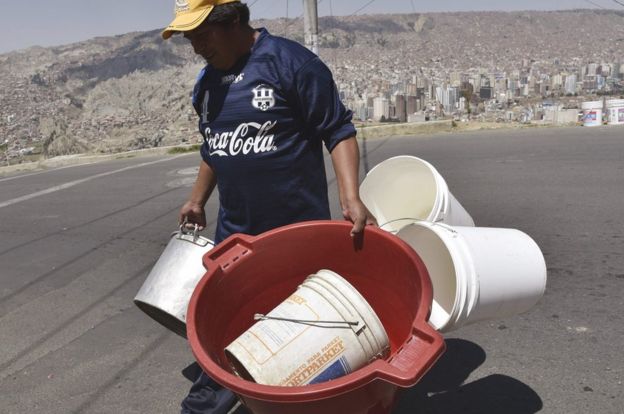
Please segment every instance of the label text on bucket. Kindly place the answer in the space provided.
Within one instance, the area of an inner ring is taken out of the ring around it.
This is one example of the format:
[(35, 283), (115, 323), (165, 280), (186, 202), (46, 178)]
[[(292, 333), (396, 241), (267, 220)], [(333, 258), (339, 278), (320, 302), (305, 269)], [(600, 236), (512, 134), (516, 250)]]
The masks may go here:
[(340, 337), (335, 337), (330, 343), (323, 347), (322, 352), (318, 352), (304, 364), (299, 367), (284, 380), (281, 385), (286, 386), (298, 386), (304, 384), (312, 377), (319, 372), (329, 363), (345, 351), (344, 343)]

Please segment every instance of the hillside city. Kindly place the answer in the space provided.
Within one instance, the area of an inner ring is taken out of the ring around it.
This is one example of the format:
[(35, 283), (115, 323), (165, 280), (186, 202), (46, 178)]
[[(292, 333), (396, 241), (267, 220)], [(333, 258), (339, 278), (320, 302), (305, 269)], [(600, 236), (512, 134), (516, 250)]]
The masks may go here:
[[(419, 124), (438, 120), (452, 120), (454, 126), (466, 123), (509, 125), (576, 125), (624, 124), (624, 12), (585, 10), (556, 12), (472, 12), (326, 17), (319, 21), (320, 56), (332, 70), (343, 101), (353, 112), (357, 126), (393, 123)], [(35, 160), (39, 158), (81, 153), (109, 153), (160, 146), (198, 143), (200, 138), (196, 130), (196, 116), (188, 98), (196, 76), (204, 64), (180, 36), (163, 43), (159, 30), (99, 38), (69, 45), (47, 48), (36, 47), (0, 55), (0, 159), (6, 164)], [(255, 27), (265, 27), (272, 33), (303, 43), (302, 19), (274, 19), (254, 21)]]
[[(484, 69), (476, 69), (469, 71), (434, 72), (425, 68), (419, 68), (416, 75), (411, 71), (386, 71), (384, 78), (368, 78), (359, 82), (353, 80), (353, 67), (346, 65), (333, 68), (343, 100), (348, 107), (353, 110), (355, 119), (366, 121), (422, 122), (437, 119), (475, 120), (501, 122), (523, 122), (542, 121), (550, 123), (567, 124), (581, 121), (581, 103), (586, 99), (612, 101), (624, 94), (624, 62), (593, 62), (575, 67), (571, 65), (566, 67), (555, 61), (548, 70), (538, 62), (523, 60), (522, 67), (508, 72)], [(620, 102), (616, 108), (623, 108), (618, 122), (624, 122), (624, 102)]]

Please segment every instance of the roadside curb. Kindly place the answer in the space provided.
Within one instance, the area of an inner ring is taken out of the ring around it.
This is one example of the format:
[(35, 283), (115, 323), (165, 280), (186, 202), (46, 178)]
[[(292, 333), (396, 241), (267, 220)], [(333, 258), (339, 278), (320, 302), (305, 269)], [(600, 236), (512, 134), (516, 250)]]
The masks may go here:
[[(147, 156), (152, 156), (169, 154), (173, 149), (191, 150), (192, 144), (150, 148), (110, 154), (79, 154), (62, 156), (31, 162), (7, 166), (0, 166), (0, 177), (18, 172), (42, 170), (66, 166), (86, 164), (110, 160)], [(506, 130), (517, 129), (506, 126), (495, 128), (488, 124), (479, 125), (473, 129), (466, 129), (450, 120), (411, 123), (402, 123), (379, 125), (356, 125), (358, 138), (362, 140), (369, 140), (402, 136), (420, 136), (428, 134), (435, 134), (459, 132), (457, 133), (479, 130), (506, 129)], [(519, 128), (534, 127), (544, 127), (548, 125), (531, 124)]]
[(91, 154), (78, 154), (65, 156), (61, 156), (47, 159), (42, 159), (38, 161), (7, 166), (0, 167), (0, 176), (4, 176), (15, 172), (34, 171), (73, 165), (81, 165), (110, 160), (148, 156), (166, 155), (171, 151), (178, 148), (186, 150), (191, 149), (194, 145), (176, 145), (174, 146), (160, 147), (109, 154), (103, 154), (99, 155)]
[(393, 136), (403, 136), (428, 134), (434, 134), (444, 132), (451, 132), (453, 129), (453, 120), (443, 120), (441, 121), (433, 121), (413, 123), (401, 123), (381, 125), (374, 125), (370, 126), (366, 125), (358, 125), (357, 127), (358, 137), (364, 139), (386, 138)]

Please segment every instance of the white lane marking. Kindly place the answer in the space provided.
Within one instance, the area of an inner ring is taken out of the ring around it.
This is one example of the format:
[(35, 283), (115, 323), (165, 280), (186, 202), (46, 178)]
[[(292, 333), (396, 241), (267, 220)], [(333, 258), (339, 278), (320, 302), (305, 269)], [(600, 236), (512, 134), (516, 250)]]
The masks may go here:
[(70, 168), (74, 168), (76, 167), (88, 165), (89, 164), (75, 164), (77, 165), (72, 165), (50, 169), (42, 171), (32, 173), (13, 176), (0, 179), (0, 182), (8, 181), (17, 179), (22, 178), (29, 177), (37, 175), (60, 170)]
[(182, 154), (176, 156), (151, 162), (147, 162), (131, 166), (126, 167), (116, 170), (98, 174), (88, 177), (66, 183), (33, 193), (26, 195), (0, 203), (0, 208), (2, 208), (24, 201), (44, 195), (63, 190), (83, 183), (89, 181), (99, 178), (134, 169), (158, 163), (172, 160), (183, 156), (187, 154)]

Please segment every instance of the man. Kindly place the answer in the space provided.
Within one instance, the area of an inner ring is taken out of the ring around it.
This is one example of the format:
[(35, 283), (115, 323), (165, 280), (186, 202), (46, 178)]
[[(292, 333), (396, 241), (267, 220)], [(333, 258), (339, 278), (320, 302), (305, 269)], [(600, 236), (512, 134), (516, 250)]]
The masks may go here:
[[(201, 71), (193, 92), (193, 104), (199, 116), (199, 129), (204, 139), (198, 176), (189, 199), (180, 210), (180, 221), (206, 227), (205, 205), (214, 188), (218, 185), (220, 205), (215, 240), (217, 244), (233, 233), (257, 234), (284, 225), (304, 221), (330, 218), (322, 145), (329, 150), (336, 176), (343, 216), (353, 222), (351, 236), (361, 233), (366, 225), (376, 225), (376, 221), (360, 200), (358, 179), (359, 155), (355, 129), (351, 122), (351, 114), (340, 101), (331, 73), (318, 57), (297, 43), (271, 35), (264, 29), (254, 30), (249, 24), (249, 8), (238, 0), (176, 0), (176, 18), (162, 33), (165, 40), (178, 31), (189, 40), (195, 52), (206, 60), (207, 66)], [(202, 373), (182, 405), (182, 413), (227, 413), (236, 398)]]

